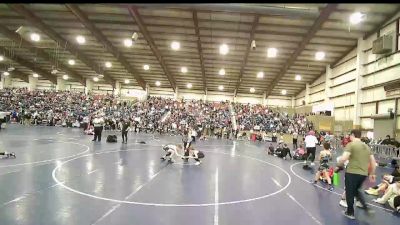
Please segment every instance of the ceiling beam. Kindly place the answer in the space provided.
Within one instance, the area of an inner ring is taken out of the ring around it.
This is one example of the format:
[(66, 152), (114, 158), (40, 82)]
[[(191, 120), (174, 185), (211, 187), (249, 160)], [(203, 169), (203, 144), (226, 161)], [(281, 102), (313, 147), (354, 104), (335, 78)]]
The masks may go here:
[(195, 11), (193, 11), (193, 18), (195, 29), (195, 33), (197, 37), (197, 48), (198, 52), (199, 52), (201, 69), (204, 92), (206, 95), (207, 91), (207, 86), (206, 79), (205, 68), (204, 64), (202, 48), (201, 44), (199, 27), (198, 25), (198, 21), (197, 12)]
[[(364, 40), (368, 38), (372, 35), (376, 33), (385, 25), (390, 23), (392, 18), (400, 11), (400, 6), (398, 6), (392, 13), (386, 16), (382, 23), (376, 26), (376, 28), (369, 32), (365, 34), (363, 38)], [(394, 21), (399, 19), (400, 18), (395, 18)]]
[(238, 13), (256, 14), (265, 15), (270, 15), (295, 18), (297, 19), (304, 18), (315, 18), (318, 14), (318, 9), (314, 7), (315, 8), (293, 8), (285, 6), (270, 5), (264, 4), (251, 4), (245, 3), (247, 4), (134, 4), (138, 7), (142, 7), (144, 8), (149, 7), (153, 9), (156, 8), (170, 8), (202, 10), (207, 11), (217, 12)]
[[(25, 67), (39, 74), (43, 77), (47, 79), (53, 83), (53, 84), (57, 84), (57, 78), (46, 71), (40, 68), (37, 68), (34, 63), (32, 63), (16, 55), (12, 56), (14, 57), (7, 58), (19, 64), (20, 65)], [(10, 52), (10, 49), (7, 49), (1, 46), (0, 47), (0, 51), (3, 52)]]
[(328, 20), (330, 15), (337, 9), (338, 5), (339, 4), (328, 4), (321, 12), (319, 16), (314, 23), (308, 32), (307, 35), (302, 41), (299, 46), (289, 59), (286, 64), (284, 68), (281, 71), (275, 78), (266, 92), (266, 97), (268, 97), (274, 88), (275, 86), (279, 81), (285, 74), (288, 69), (294, 64), (297, 58), (305, 48), (306, 46), (314, 36), (320, 29), (322, 26), (324, 22)]
[(242, 79), (244, 72), (248, 59), (248, 57), (250, 53), (252, 46), (251, 48), (251, 43), (254, 39), (255, 33), (259, 20), (259, 16), (258, 15), (254, 16), (254, 17), (250, 33), (250, 37), (248, 42), (247, 44), (247, 48), (245, 54), (245, 56), (240, 69), (240, 74), (238, 79), (236, 83), (235, 92), (235, 98), (236, 96), (237, 90), (238, 90), (242, 81)]
[(85, 55), (83, 51), (79, 50), (75, 44), (69, 42), (56, 32), (47, 25), (37, 16), (27, 8), (21, 4), (8, 4), (8, 7), (13, 10), (26, 19), (26, 21), (37, 28), (42, 32), (46, 34), (49, 38), (53, 40), (62, 46), (65, 46), (65, 49), (68, 51), (78, 59), (85, 64), (94, 71), (99, 74), (103, 74), (104, 78), (103, 79), (113, 87), (115, 87), (115, 81), (106, 71), (101, 71), (99, 65), (96, 64)]
[(154, 41), (147, 29), (141, 17), (137, 8), (130, 6), (132, 7), (128, 7), (128, 9), (130, 14), (134, 19), (139, 28), (140, 31), (149, 45), (153, 53), (156, 57), (160, 64), (165, 74), (166, 75), (173, 90), (176, 91), (176, 82), (172, 74), (169, 72), (165, 62), (156, 46)]
[(94, 37), (103, 45), (104, 45), (109, 52), (116, 58), (129, 73), (133, 75), (140, 87), (142, 87), (144, 91), (146, 88), (146, 83), (144, 79), (139, 75), (139, 72), (134, 69), (127, 60), (121, 52), (114, 46), (113, 45), (105, 36), (88, 18), (82, 10), (75, 4), (67, 4), (64, 6), (70, 10), (85, 27), (85, 28), (89, 30)]
[[(17, 33), (13, 31), (2, 25), (0, 25), (0, 33), (2, 34), (6, 37), (14, 42), (22, 45), (25, 46), (28, 51), (49, 62), (50, 64), (52, 61), (52, 56), (41, 49), (35, 48), (35, 46), (29, 42), (25, 40)], [(58, 59), (58, 62), (59, 68), (66, 72), (69, 75), (74, 78), (80, 83), (84, 86), (86, 85), (85, 80), (82, 76), (69, 68), (61, 62)]]

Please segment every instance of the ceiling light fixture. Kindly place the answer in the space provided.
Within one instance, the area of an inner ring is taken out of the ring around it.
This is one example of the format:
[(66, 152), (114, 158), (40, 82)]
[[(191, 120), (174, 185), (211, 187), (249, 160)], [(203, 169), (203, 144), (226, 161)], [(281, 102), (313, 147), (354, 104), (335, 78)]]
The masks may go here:
[(218, 89), (221, 91), (224, 90), (224, 86), (220, 85), (219, 87), (218, 85)]
[(99, 78), (97, 77), (93, 77), (93, 81), (98, 82), (99, 80)]
[(32, 33), (30, 36), (31, 40), (36, 42), (40, 41), (40, 35), (36, 33)]
[(257, 78), (263, 78), (264, 76), (264, 72), (261, 71), (257, 73)]
[(156, 81), (155, 84), (156, 86), (160, 86), (161, 84), (161, 82), (160, 81)]
[(32, 75), (34, 78), (38, 78), (40, 76), (36, 73), (32, 73), (34, 74)]
[(188, 89), (192, 88), (192, 84), (190, 83), (188, 83), (187, 86), (187, 88), (190, 88)]
[(301, 75), (296, 75), (295, 78), (295, 80), (300, 81), (302, 79)]
[(133, 43), (132, 39), (125, 39), (124, 41), (124, 45), (127, 47), (130, 47), (134, 44)]
[(324, 59), (325, 57), (325, 52), (319, 51), (317, 53), (316, 51), (315, 58), (316, 60), (320, 60), (319, 61)]
[(9, 76), (10, 74), (10, 73), (6, 71), (4, 72), (3, 73), (4, 76)]
[(188, 71), (187, 67), (182, 67), (181, 70), (182, 73), (187, 73)]
[(367, 14), (364, 14), (359, 12), (355, 12), (349, 16), (349, 22), (354, 25), (358, 24), (364, 20), (366, 15)]
[(219, 52), (221, 55), (225, 55), (229, 52), (229, 48), (227, 44), (223, 44), (222, 45), (221, 44), (219, 48)]
[(250, 92), (253, 93), (255, 92), (255, 88), (250, 88)]
[(175, 49), (175, 51), (180, 49), (180, 43), (176, 41), (174, 41), (171, 43), (171, 47), (174, 51)]
[(282, 90), (281, 93), (282, 95), (286, 95), (287, 93), (287, 91), (286, 90)]
[(219, 70), (219, 75), (224, 76), (225, 74), (225, 69), (223, 68)]
[(69, 66), (70, 65), (75, 65), (75, 60), (71, 59), (68, 61)]
[(4, 58), (1, 54), (0, 56), (0, 61), (3, 61), (4, 59)]
[(76, 42), (77, 40), (78, 44), (82, 44), (81, 45), (85, 43), (86, 41), (85, 37), (80, 35), (79, 34), (76, 38)]
[(67, 75), (63, 75), (63, 79), (66, 80), (70, 79), (69, 78), (69, 76)]
[(103, 78), (105, 76), (102, 74), (98, 74), (98, 77)]
[(105, 66), (108, 68), (111, 68), (112, 67), (112, 63), (110, 62), (105, 62)]
[(14, 67), (10, 67), (7, 69), (9, 73), (10, 72), (11, 72), (15, 70), (15, 68)]
[(148, 70), (150, 69), (149, 64), (148, 66), (147, 64), (143, 66), (143, 69), (147, 71)]
[(267, 51), (267, 57), (270, 58), (276, 57), (277, 55), (278, 50), (275, 48), (268, 48)]
[(127, 84), (131, 83), (130, 82), (130, 80), (126, 79), (125, 79), (124, 83)]

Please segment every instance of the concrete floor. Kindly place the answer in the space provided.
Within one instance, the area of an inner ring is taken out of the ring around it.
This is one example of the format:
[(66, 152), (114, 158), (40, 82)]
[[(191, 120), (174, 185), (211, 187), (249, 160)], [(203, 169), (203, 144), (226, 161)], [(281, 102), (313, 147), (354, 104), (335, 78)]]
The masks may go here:
[[(0, 149), (16, 152), (17, 159), (0, 159), (0, 225), (44, 225), (69, 224), (73, 225), (108, 224), (129, 225), (133, 224), (148, 225), (162, 224), (167, 225), (193, 224), (198, 225), (220, 224), (235, 225), (244, 224), (248, 225), (265, 224), (283, 225), (292, 224), (301, 225), (320, 224), (367, 224), (392, 225), (400, 223), (400, 217), (388, 208), (372, 203), (372, 198), (367, 196), (376, 213), (371, 219), (360, 210), (356, 210), (357, 221), (351, 221), (341, 215), (342, 209), (338, 203), (344, 187), (336, 187), (333, 192), (327, 191), (322, 184), (317, 187), (310, 184), (313, 174), (302, 169), (302, 163), (298, 161), (285, 161), (265, 154), (265, 143), (253, 143), (241, 141), (218, 140), (198, 141), (195, 146), (207, 154), (201, 165), (197, 166), (192, 162), (183, 165), (179, 157), (174, 165), (159, 161), (164, 152), (159, 147), (164, 144), (179, 142), (179, 137), (163, 136), (147, 134), (129, 134), (128, 144), (122, 144), (120, 135), (117, 143), (105, 143), (107, 133), (103, 132), (102, 143), (91, 142), (92, 136), (84, 135), (80, 129), (49, 127), (25, 127), (18, 125), (8, 125), (7, 129), (0, 130)], [(378, 173), (391, 172), (387, 169), (380, 169)], [(146, 141), (146, 144), (138, 144), (137, 141)]]

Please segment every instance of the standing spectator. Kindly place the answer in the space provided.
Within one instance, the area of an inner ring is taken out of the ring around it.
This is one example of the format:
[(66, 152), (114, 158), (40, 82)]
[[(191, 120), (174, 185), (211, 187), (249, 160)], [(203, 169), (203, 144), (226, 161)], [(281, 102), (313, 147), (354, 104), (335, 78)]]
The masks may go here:
[(316, 145), (318, 142), (317, 138), (315, 136), (315, 132), (313, 131), (309, 131), (308, 135), (305, 138), (305, 143), (307, 155), (306, 154), (306, 159), (305, 163), (307, 163), (307, 160), (310, 160), (311, 162), (311, 166), (315, 165), (314, 164), (316, 149)]
[(97, 114), (93, 120), (94, 132), (94, 139), (91, 141), (96, 141), (96, 138), (99, 142), (101, 141), (101, 137), (103, 128), (104, 119), (102, 118), (98, 115)]
[(347, 211), (343, 212), (345, 216), (351, 219), (355, 219), (354, 212), (354, 196), (361, 202), (363, 208), (369, 215), (372, 211), (368, 207), (363, 196), (362, 192), (361, 187), (368, 175), (370, 182), (375, 182), (376, 177), (375, 172), (376, 166), (376, 162), (370, 148), (364, 143), (360, 140), (361, 136), (361, 130), (352, 130), (350, 138), (352, 142), (347, 145), (343, 154), (339, 159), (338, 166), (342, 167), (347, 160), (349, 160), (348, 164), (346, 168), (345, 177), (345, 187), (346, 193)]
[(297, 149), (298, 145), (297, 146), (298, 138), (298, 134), (295, 130), (293, 134), (292, 133), (293, 139), (293, 149)]
[(342, 146), (344, 147), (348, 146), (346, 145), (351, 142), (350, 136), (347, 134), (346, 134), (342, 141)]
[(127, 143), (127, 136), (128, 132), (130, 129), (130, 121), (127, 119), (123, 120), (122, 119), (122, 124), (121, 128), (122, 127), (121, 131), (122, 135), (122, 143)]

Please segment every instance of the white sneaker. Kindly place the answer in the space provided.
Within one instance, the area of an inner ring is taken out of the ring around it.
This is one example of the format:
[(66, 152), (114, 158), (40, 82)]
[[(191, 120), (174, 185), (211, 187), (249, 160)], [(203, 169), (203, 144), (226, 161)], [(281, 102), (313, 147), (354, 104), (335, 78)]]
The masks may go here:
[(202, 163), (200, 162), (196, 162), (195, 165), (200, 165)]
[(381, 204), (385, 204), (385, 203), (382, 198), (376, 198), (378, 199), (373, 199), (373, 203), (374, 202)]
[(341, 201), (339, 203), (340, 206), (347, 208), (348, 207), (347, 204), (346, 200), (341, 199)]
[(312, 162), (310, 165), (313, 166), (316, 164)]
[(360, 208), (363, 208), (363, 206), (361, 202), (360, 201), (356, 201), (355, 205)]

